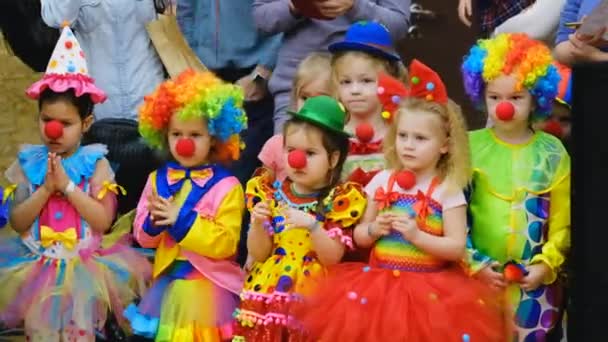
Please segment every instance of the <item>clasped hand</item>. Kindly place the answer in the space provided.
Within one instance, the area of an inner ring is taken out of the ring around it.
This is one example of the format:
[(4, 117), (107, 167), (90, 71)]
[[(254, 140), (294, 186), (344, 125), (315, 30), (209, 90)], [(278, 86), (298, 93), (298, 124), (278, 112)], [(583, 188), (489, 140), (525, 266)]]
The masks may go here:
[(152, 222), (156, 226), (169, 226), (173, 225), (176, 221), (180, 210), (180, 206), (175, 203), (172, 197), (166, 199), (162, 197), (155, 194), (151, 194), (153, 195), (148, 196), (148, 204), (147, 208), (150, 213)]
[(382, 213), (377, 216), (375, 221), (372, 224), (370, 231), (374, 236), (379, 237), (390, 234), (391, 230), (394, 230), (402, 234), (403, 237), (409, 241), (413, 241), (420, 231), (414, 216), (407, 214), (386, 213)]
[(47, 169), (44, 181), (43, 187), (52, 194), (58, 192), (64, 192), (70, 181), (61, 162), (62, 160), (61, 156), (60, 156), (55, 153), (50, 153), (49, 151), (47, 159)]

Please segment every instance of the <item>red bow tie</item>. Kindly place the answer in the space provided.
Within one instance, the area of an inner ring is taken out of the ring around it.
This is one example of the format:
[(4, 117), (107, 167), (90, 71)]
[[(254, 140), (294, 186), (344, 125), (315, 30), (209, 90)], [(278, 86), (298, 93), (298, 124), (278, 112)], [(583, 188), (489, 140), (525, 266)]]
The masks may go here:
[(382, 141), (366, 143), (350, 140), (349, 149), (349, 154), (358, 155), (362, 155), (381, 152), (382, 148)]

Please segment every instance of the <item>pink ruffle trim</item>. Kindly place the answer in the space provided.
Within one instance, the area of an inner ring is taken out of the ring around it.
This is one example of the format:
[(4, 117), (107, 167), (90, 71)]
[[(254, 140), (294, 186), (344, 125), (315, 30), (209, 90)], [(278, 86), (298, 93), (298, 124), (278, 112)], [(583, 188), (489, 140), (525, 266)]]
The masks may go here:
[(262, 325), (278, 324), (286, 326), (294, 326), (295, 320), (292, 316), (287, 315), (279, 313), (270, 312), (263, 315), (252, 311), (247, 310), (237, 309), (235, 315), (235, 319), (242, 323), (249, 323), (253, 324)]
[(45, 74), (42, 79), (31, 85), (26, 92), (27, 96), (33, 99), (38, 99), (41, 93), (48, 88), (56, 92), (64, 92), (70, 89), (74, 89), (76, 97), (79, 97), (85, 94), (90, 95), (92, 100), (95, 104), (104, 102), (107, 98), (107, 94), (94, 84), (94, 80), (88, 76), (80, 74)]
[(347, 246), (351, 249), (354, 249), (353, 241), (351, 237), (346, 235), (344, 235), (343, 230), (339, 228), (333, 228), (329, 230), (328, 229), (327, 234), (330, 238), (334, 238), (339, 237), (340, 242)]
[(266, 294), (249, 291), (244, 291), (241, 295), (241, 299), (246, 300), (258, 301), (259, 302), (263, 301), (267, 304), (270, 304), (272, 302), (286, 302), (301, 301), (301, 298), (297, 295), (292, 293), (280, 292), (276, 291), (270, 294)]

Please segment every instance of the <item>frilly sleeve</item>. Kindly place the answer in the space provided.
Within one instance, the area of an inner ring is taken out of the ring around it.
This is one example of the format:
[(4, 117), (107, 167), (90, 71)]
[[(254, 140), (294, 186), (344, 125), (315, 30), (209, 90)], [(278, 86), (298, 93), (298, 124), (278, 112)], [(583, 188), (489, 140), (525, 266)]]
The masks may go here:
[(247, 210), (251, 211), (256, 204), (263, 200), (268, 201), (274, 200), (274, 190), (273, 186), (274, 178), (271, 172), (265, 168), (258, 168), (254, 173), (251, 179), (247, 183), (245, 193)]
[(324, 202), (326, 209), (325, 223), (324, 227), (330, 237), (338, 239), (345, 245), (351, 249), (354, 248), (352, 235), (354, 227), (359, 223), (365, 211), (367, 203), (366, 196), (362, 188), (359, 184), (352, 182), (347, 182), (336, 187)]

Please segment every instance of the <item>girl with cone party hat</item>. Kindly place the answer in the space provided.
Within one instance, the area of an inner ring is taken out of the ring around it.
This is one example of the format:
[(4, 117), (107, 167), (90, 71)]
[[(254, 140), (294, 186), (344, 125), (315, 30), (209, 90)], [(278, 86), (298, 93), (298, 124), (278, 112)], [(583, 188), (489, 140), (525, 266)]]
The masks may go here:
[(93, 105), (105, 101), (105, 93), (97, 87), (89, 75), (83, 52), (71, 29), (66, 26), (62, 31), (43, 78), (27, 90), (27, 96), (38, 100), (40, 135), (43, 145), (26, 146), (19, 152), (17, 160), (5, 173), (15, 190), (10, 207), (10, 224), (19, 236), (0, 242), (0, 283), (3, 289), (0, 310), (0, 321), (9, 326), (16, 326), (24, 321), (26, 338), (31, 341), (95, 341), (96, 330), (102, 329), (109, 312), (119, 313), (127, 303), (143, 292), (144, 282), (150, 272), (149, 263), (119, 237), (121, 231), (109, 232), (116, 212), (116, 195), (124, 190), (114, 182), (114, 175), (105, 156), (107, 148), (98, 144), (81, 146), (82, 136), (93, 123)]

